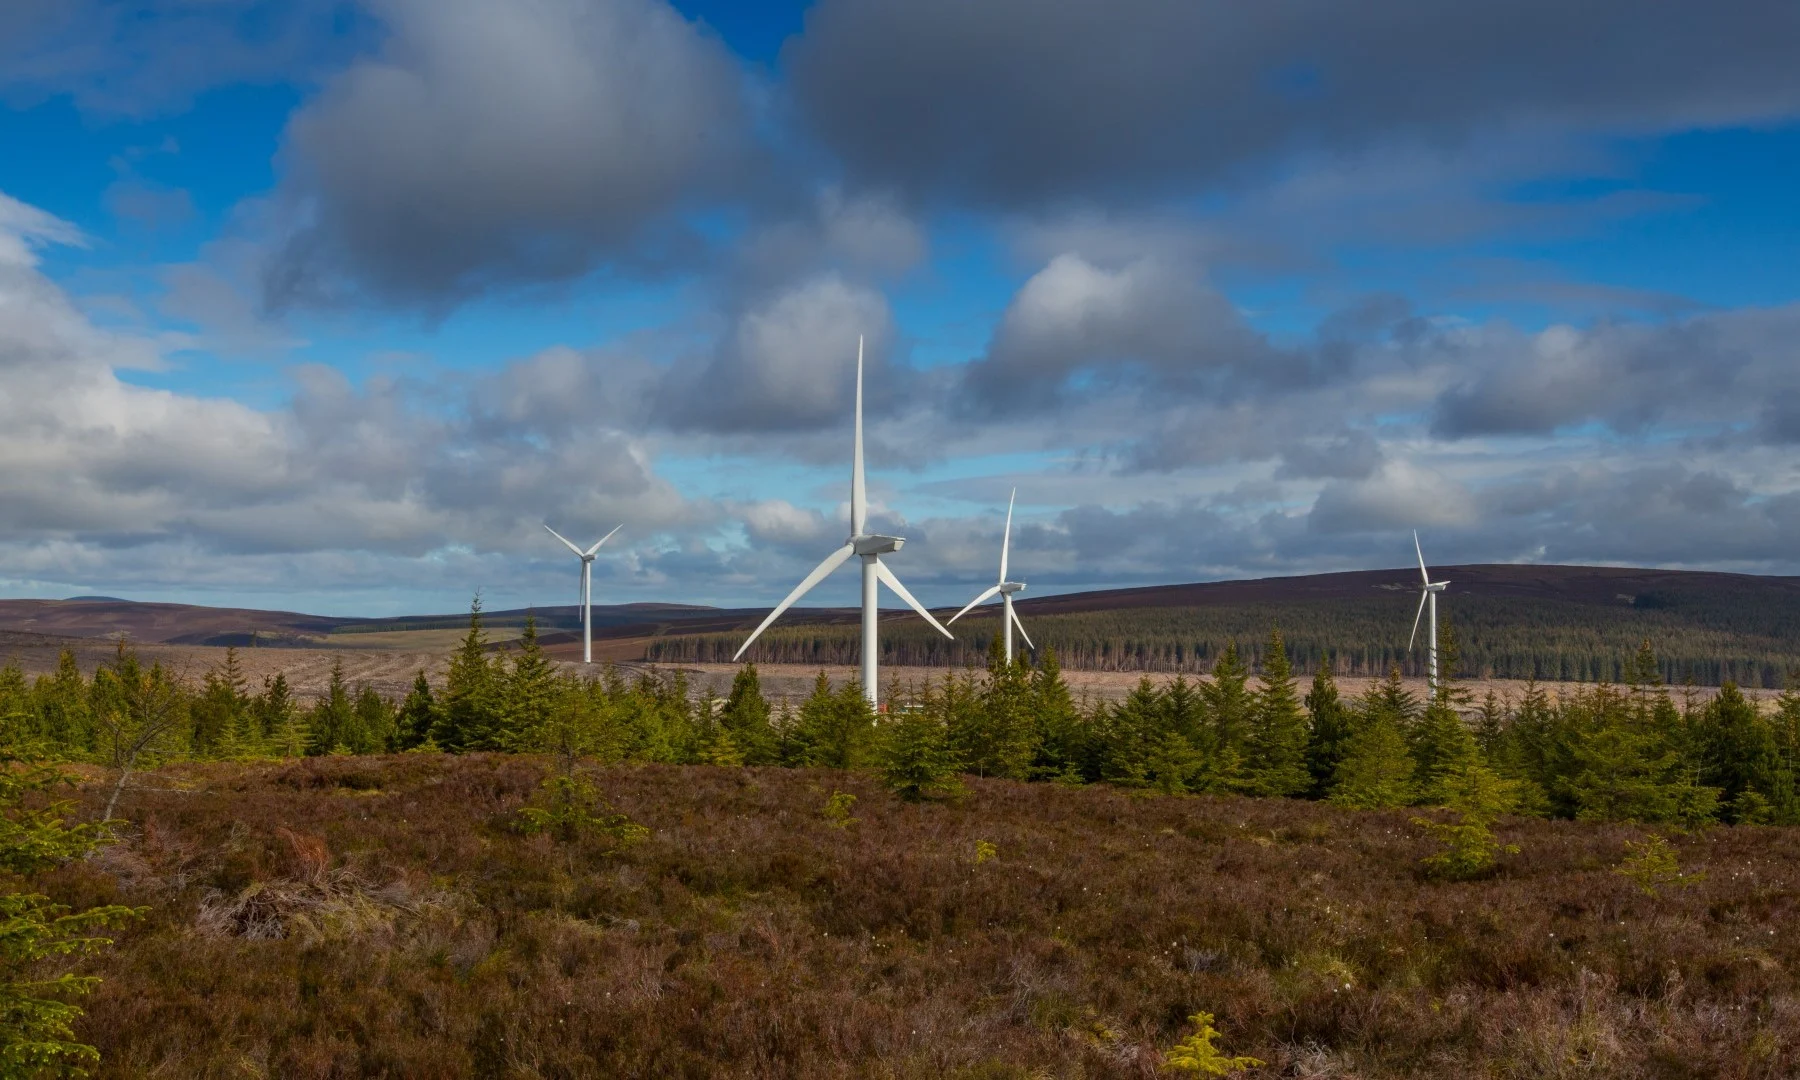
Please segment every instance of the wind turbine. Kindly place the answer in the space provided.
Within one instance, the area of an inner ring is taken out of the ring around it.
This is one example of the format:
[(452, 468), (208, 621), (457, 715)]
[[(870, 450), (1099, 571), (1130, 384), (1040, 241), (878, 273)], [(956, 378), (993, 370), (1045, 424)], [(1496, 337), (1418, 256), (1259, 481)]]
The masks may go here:
[(828, 556), (777, 605), (741, 646), (732, 660), (738, 660), (763, 631), (785, 611), (853, 555), (862, 559), (862, 604), (861, 681), (870, 705), (878, 705), (877, 581), (884, 584), (939, 631), (954, 641), (954, 636), (926, 610), (881, 560), (880, 555), (899, 550), (905, 539), (866, 532), (867, 503), (864, 470), (863, 435), (863, 339), (859, 336), (855, 401), (853, 469), (851, 491), (851, 533), (844, 545)]
[(1418, 556), (1422, 581), (1420, 606), (1418, 610), (1408, 648), (1410, 653), (1417, 638), (1419, 623), (1428, 606), (1430, 612), (1428, 648), (1428, 679), (1431, 692), (1436, 693), (1439, 681), (1436, 596), (1448, 588), (1450, 581), (1432, 582), (1424, 562), (1418, 536), (1415, 529), (1415, 550)]
[(546, 529), (573, 552), (581, 560), (580, 585), (580, 598), (583, 638), (583, 664), (592, 664), (591, 633), (591, 567), (600, 547), (622, 527), (622, 523), (590, 548), (584, 551), (545, 523)]
[(1003, 636), (1005, 660), (1010, 664), (1014, 657), (1013, 632), (1015, 625), (1029, 648), (1035, 648), (1015, 611), (1012, 598), (1014, 593), (1021, 591), (1027, 586), (1021, 582), (1007, 581), (1008, 561), (1010, 541), (1010, 525), (1016, 493), (1015, 487), (1010, 497), (1003, 536), (998, 582), (981, 593), (947, 622), (951, 624), (974, 607), (997, 594), (1001, 596), (1003, 603)]

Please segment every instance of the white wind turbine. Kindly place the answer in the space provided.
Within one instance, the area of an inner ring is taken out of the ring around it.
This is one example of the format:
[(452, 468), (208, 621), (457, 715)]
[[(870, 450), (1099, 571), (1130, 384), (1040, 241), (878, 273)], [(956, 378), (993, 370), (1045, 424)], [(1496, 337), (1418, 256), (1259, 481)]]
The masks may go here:
[(583, 638), (583, 663), (592, 664), (591, 633), (591, 566), (601, 546), (623, 526), (618, 526), (590, 548), (584, 551), (546, 524), (545, 528), (575, 554), (581, 561), (580, 584), (580, 598)]
[(1439, 680), (1436, 599), (1438, 594), (1446, 590), (1450, 581), (1432, 582), (1424, 562), (1418, 536), (1415, 529), (1415, 550), (1418, 557), (1422, 581), (1420, 606), (1418, 610), (1408, 648), (1410, 653), (1417, 638), (1419, 622), (1428, 607), (1430, 612), (1428, 647), (1428, 682), (1430, 690), (1435, 693)]
[(954, 637), (921, 605), (879, 558), (883, 554), (898, 551), (905, 539), (865, 532), (867, 507), (864, 471), (862, 410), (863, 394), (863, 341), (859, 335), (855, 402), (853, 470), (851, 496), (851, 533), (844, 545), (827, 557), (786, 596), (745, 641), (732, 660), (737, 661), (764, 630), (798, 600), (855, 554), (862, 558), (862, 635), (861, 676), (864, 692), (872, 705), (878, 704), (878, 646), (877, 629), (878, 610), (877, 581), (883, 583), (939, 631), (954, 641)]
[(1015, 487), (1010, 497), (1003, 536), (998, 582), (981, 593), (947, 622), (951, 624), (974, 607), (997, 594), (1001, 596), (1003, 603), (1003, 631), (1004, 653), (1007, 662), (1011, 663), (1014, 655), (1013, 632), (1015, 625), (1029, 648), (1035, 648), (1015, 611), (1012, 598), (1014, 593), (1021, 591), (1027, 586), (1021, 582), (1009, 582), (1007, 578), (1010, 537), (1010, 525), (1016, 493)]

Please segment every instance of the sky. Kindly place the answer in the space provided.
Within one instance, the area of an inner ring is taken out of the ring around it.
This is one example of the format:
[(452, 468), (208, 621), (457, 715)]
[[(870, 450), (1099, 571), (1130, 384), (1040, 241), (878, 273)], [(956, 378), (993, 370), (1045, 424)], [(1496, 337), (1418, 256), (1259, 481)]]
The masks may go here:
[[(1604, 563), (1800, 574), (1800, 7), (1787, 0), (1670, 4), (1533, 0), (1056, 0), (830, 0), (752, 5), (695, 0), (12, 0), (0, 7), (0, 596), (83, 595), (376, 615), (573, 603), (579, 566), (542, 525), (586, 544), (623, 523), (595, 566), (595, 601), (771, 605), (845, 536), (856, 340), (866, 338), (872, 527), (908, 538), (890, 565), (927, 605), (957, 605), (993, 581), (1007, 496), (1018, 489), (1012, 569), (1036, 593), (1406, 565), (1417, 528), (1431, 562)], [(857, 575), (842, 571), (808, 602), (854, 604)]]

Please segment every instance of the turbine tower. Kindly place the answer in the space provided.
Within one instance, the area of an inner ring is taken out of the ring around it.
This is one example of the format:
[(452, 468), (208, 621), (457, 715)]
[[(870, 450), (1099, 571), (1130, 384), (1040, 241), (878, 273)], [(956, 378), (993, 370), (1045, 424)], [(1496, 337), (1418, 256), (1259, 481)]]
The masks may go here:
[(1436, 598), (1438, 594), (1446, 590), (1450, 581), (1432, 582), (1426, 567), (1416, 530), (1415, 531), (1415, 550), (1418, 557), (1422, 581), (1420, 606), (1418, 610), (1408, 648), (1410, 653), (1416, 641), (1420, 619), (1428, 607), (1430, 612), (1428, 646), (1428, 683), (1431, 693), (1436, 694), (1439, 682)]
[(871, 705), (878, 705), (878, 607), (877, 582), (884, 584), (939, 631), (954, 641), (954, 636), (927, 611), (880, 559), (881, 555), (898, 551), (905, 539), (866, 532), (867, 503), (864, 470), (863, 435), (863, 341), (859, 335), (855, 400), (853, 468), (851, 490), (851, 533), (844, 545), (828, 556), (787, 595), (744, 642), (732, 660), (737, 661), (764, 630), (784, 612), (853, 555), (862, 559), (862, 616), (861, 675), (863, 689)]
[(981, 593), (947, 622), (951, 624), (974, 607), (997, 594), (1001, 595), (1003, 607), (1003, 638), (1005, 660), (1010, 664), (1014, 658), (1013, 630), (1015, 626), (1029, 648), (1035, 648), (1013, 606), (1013, 594), (1026, 588), (1025, 583), (1007, 581), (1010, 538), (1010, 524), (1017, 492), (1015, 487), (1010, 497), (1003, 536), (998, 582)]
[(545, 528), (581, 560), (580, 583), (580, 598), (583, 638), (583, 664), (592, 664), (591, 635), (591, 566), (601, 546), (623, 526), (618, 526), (590, 548), (584, 551), (546, 524)]

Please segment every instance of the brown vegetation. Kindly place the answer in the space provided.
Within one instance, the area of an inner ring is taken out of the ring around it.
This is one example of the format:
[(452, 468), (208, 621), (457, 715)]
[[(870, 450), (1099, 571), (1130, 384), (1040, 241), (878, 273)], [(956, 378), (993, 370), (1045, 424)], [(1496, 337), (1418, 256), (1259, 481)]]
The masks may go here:
[[(125, 902), (153, 908), (93, 970), (106, 977), (80, 1029), (103, 1053), (99, 1076), (280, 1077), (1147, 1077), (1192, 1029), (1188, 1016), (1213, 1013), (1222, 1049), (1268, 1062), (1256, 1075), (1310, 1077), (1779, 1077), (1800, 1073), (1800, 943), (1794, 922), (1800, 831), (1739, 826), (1674, 837), (1673, 852), (1695, 884), (1648, 895), (1615, 871), (1639, 827), (1503, 818), (1497, 838), (1520, 847), (1481, 881), (1431, 881), (1419, 865), (1436, 848), (1402, 812), (1359, 813), (1296, 800), (1141, 796), (1109, 788), (973, 780), (961, 802), (902, 803), (858, 772), (665, 766), (620, 767), (593, 773), (611, 804), (652, 830), (645, 842), (623, 850), (524, 835), (513, 824), (549, 768), (541, 758), (417, 755), (162, 769), (121, 803), (130, 838), (98, 859), (56, 871), (44, 885), (69, 903)], [(856, 795), (854, 822), (837, 828), (822, 813), (835, 790)]]

